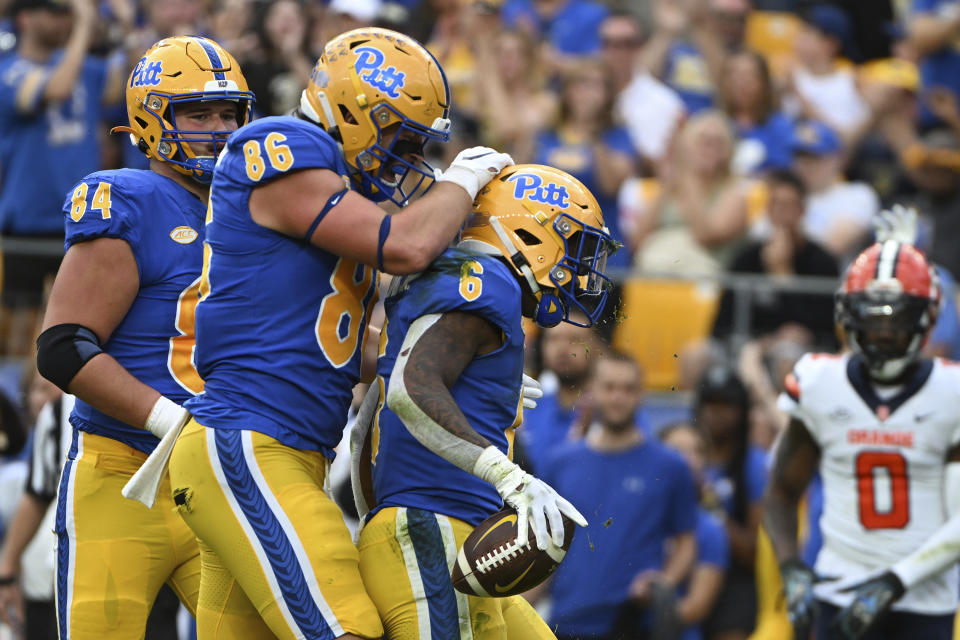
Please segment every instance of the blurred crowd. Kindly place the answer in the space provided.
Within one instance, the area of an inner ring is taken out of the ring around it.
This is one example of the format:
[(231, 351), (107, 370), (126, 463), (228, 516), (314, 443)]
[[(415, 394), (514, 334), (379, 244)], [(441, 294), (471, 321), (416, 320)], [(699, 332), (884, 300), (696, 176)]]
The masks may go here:
[[(146, 167), (145, 158), (116, 127), (126, 123), (123, 83), (146, 48), (164, 35), (197, 34), (215, 39), (238, 59), (256, 98), (257, 116), (284, 114), (295, 108), (325, 41), (342, 31), (372, 24), (400, 30), (425, 43), (444, 68), (452, 90), (452, 144), (428, 150), (441, 165), (466, 146), (484, 144), (509, 152), (516, 161), (549, 164), (575, 175), (596, 195), (613, 236), (622, 246), (607, 265), (619, 288), (599, 333), (566, 325), (529, 336), (529, 370), (542, 376), (548, 394), (522, 427), (518, 454), (564, 495), (610, 495), (571, 555), (548, 588), (552, 608), (542, 606), (561, 637), (587, 637), (612, 617), (627, 638), (657, 627), (670, 637), (734, 640), (751, 635), (770, 595), (755, 588), (756, 537), (769, 447), (787, 420), (775, 405), (784, 375), (809, 350), (837, 350), (832, 295), (849, 260), (872, 241), (880, 210), (898, 203), (916, 207), (919, 217), (912, 239), (936, 263), (945, 295), (943, 311), (927, 350), (946, 357), (960, 356), (960, 332), (955, 281), (960, 270), (960, 0), (441, 0), (0, 0), (0, 206), (3, 264), (0, 365), (0, 438), (0, 534), (24, 483), (37, 415), (60, 392), (37, 377), (30, 358), (46, 291), (63, 255), (62, 205), (75, 181), (98, 168)], [(0, 554), (3, 573), (20, 559)], [(48, 73), (23, 82), (39, 65)], [(549, 456), (560, 445), (574, 452)]]

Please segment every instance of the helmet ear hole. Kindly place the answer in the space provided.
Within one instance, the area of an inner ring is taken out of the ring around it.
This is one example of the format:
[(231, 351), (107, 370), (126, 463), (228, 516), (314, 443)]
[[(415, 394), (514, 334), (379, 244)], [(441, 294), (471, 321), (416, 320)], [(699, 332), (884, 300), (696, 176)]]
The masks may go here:
[(514, 232), (520, 240), (521, 240), (528, 246), (533, 246), (537, 245), (542, 244), (542, 241), (532, 233), (525, 229), (519, 228), (521, 229), (515, 229)]
[(349, 124), (357, 124), (356, 120), (352, 113), (342, 104), (337, 104), (339, 109), (342, 117), (345, 122)]

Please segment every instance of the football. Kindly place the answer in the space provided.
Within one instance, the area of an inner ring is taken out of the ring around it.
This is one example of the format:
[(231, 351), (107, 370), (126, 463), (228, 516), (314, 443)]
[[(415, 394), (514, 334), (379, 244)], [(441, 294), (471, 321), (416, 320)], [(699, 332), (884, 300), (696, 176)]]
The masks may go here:
[(564, 515), (564, 543), (561, 548), (550, 543), (547, 549), (542, 551), (537, 548), (532, 527), (528, 528), (527, 541), (517, 545), (517, 512), (510, 508), (505, 508), (478, 524), (460, 549), (451, 577), (455, 588), (465, 594), (486, 597), (505, 597), (523, 593), (544, 581), (560, 564), (571, 544), (576, 524)]

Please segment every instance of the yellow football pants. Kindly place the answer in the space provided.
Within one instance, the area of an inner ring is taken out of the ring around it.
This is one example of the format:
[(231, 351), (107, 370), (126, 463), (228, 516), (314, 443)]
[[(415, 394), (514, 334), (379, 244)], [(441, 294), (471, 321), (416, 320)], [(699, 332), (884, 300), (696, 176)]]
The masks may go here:
[(156, 504), (151, 510), (138, 502), (121, 497), (121, 489), (147, 457), (144, 453), (112, 439), (74, 430), (72, 445), (62, 473), (58, 494), (55, 530), (57, 537), (56, 560), (56, 601), (60, 640), (130, 640), (144, 637), (146, 621), (158, 592), (164, 583), (168, 583), (191, 612), (195, 612), (200, 583), (200, 558), (195, 536), (175, 512), (168, 476), (162, 482)]
[(450, 576), (460, 546), (474, 528), (465, 522), (421, 509), (407, 508), (386, 508), (376, 514), (362, 530), (359, 543), (361, 575), (382, 619), (389, 640), (555, 640), (555, 636), (529, 603), (520, 596), (505, 598), (481, 598), (460, 593), (453, 588)]
[(198, 636), (200, 640), (225, 639), (299, 639), (326, 640), (350, 633), (366, 638), (378, 638), (384, 633), (372, 601), (365, 593), (358, 568), (359, 556), (339, 509), (323, 490), (326, 460), (319, 452), (295, 450), (259, 432), (207, 428), (191, 419), (178, 440), (169, 463), (174, 502), (200, 542), (202, 572), (198, 608)]

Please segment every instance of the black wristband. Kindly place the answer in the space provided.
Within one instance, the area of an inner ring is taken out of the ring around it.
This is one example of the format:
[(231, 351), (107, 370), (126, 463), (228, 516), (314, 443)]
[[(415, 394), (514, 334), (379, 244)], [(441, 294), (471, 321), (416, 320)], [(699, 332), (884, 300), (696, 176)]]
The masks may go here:
[(0, 576), (0, 586), (7, 586), (16, 583), (18, 579), (16, 575), (8, 575), (6, 576)]

